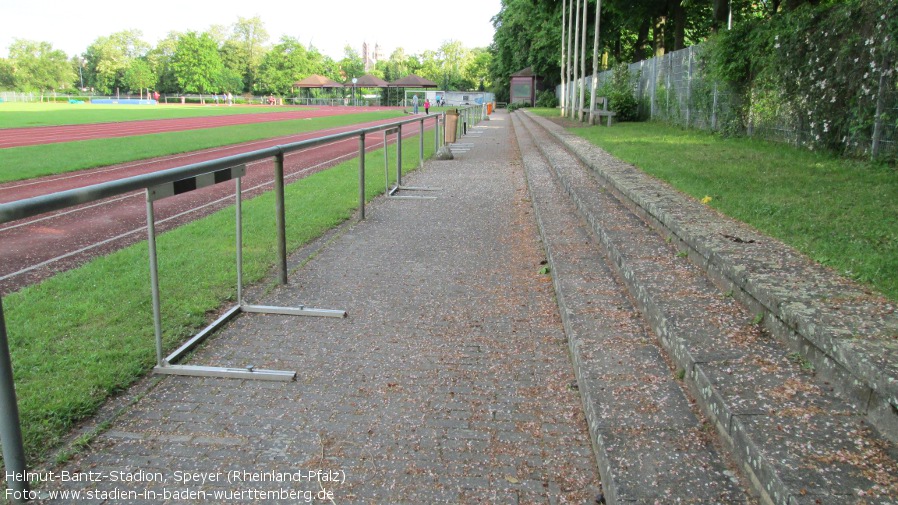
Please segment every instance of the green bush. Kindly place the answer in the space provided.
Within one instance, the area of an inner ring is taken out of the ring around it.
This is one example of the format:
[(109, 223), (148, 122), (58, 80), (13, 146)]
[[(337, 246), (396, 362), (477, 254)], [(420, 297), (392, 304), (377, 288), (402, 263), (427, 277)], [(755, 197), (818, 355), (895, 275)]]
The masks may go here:
[(877, 100), (884, 106), (881, 119), (894, 121), (894, 104), (898, 102), (898, 88), (895, 84), (895, 63), (898, 59), (898, 3), (891, 0), (846, 0), (810, 5), (772, 17), (747, 20), (709, 40), (705, 61), (713, 79), (725, 84), (737, 94), (742, 104), (742, 123), (760, 125), (789, 118), (788, 128), (800, 132), (793, 141), (811, 148), (820, 148), (839, 153), (867, 151), (876, 118)]
[(613, 67), (611, 79), (605, 82), (599, 90), (599, 94), (608, 98), (609, 102), (609, 110), (615, 111), (617, 121), (635, 121), (639, 119), (638, 112), (638, 101), (635, 95), (636, 84), (638, 81), (638, 76), (631, 75), (628, 65), (622, 63)]
[(538, 93), (537, 97), (536, 106), (539, 107), (554, 108), (558, 106), (558, 101), (553, 90), (548, 90), (548, 89)]

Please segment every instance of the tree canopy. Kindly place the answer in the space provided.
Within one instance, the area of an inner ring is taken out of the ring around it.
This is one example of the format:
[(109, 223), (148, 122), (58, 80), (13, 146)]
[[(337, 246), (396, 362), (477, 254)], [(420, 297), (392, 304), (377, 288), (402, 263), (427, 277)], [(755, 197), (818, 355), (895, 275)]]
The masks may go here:
[(492, 79), (489, 71), (493, 53), (486, 48), (466, 48), (461, 41), (451, 40), (421, 54), (409, 54), (402, 48), (396, 48), (387, 60), (382, 60), (366, 71), (364, 61), (358, 50), (347, 44), (342, 59), (335, 61), (310, 45), (304, 46), (297, 37), (285, 36), (270, 45), (268, 31), (259, 17), (239, 18), (230, 26), (213, 25), (203, 32), (171, 32), (154, 47), (142, 40), (142, 32), (134, 30), (124, 31), (98, 37), (80, 54), (70, 58), (62, 52), (53, 50), (49, 43), (25, 41), (11, 47), (9, 58), (0, 58), (0, 86), (20, 90), (76, 90), (82, 83), (77, 71), (82, 70), (84, 86), (102, 94), (152, 89), (165, 93), (212, 93), (223, 92), (285, 95), (295, 93), (293, 83), (315, 73), (343, 83), (369, 72), (390, 82), (414, 73), (438, 83), (448, 89), (471, 90), (489, 87)]
[(26, 40), (16, 39), (10, 48), (8, 61), (5, 65), (9, 74), (6, 79), (11, 86), (28, 91), (48, 91), (56, 89), (62, 85), (76, 78), (76, 74), (64, 51), (54, 50), (48, 42), (37, 42)]
[[(835, 4), (839, 0), (602, 0), (599, 50), (602, 69), (609, 68), (613, 63), (633, 62), (702, 42), (714, 33), (727, 26), (728, 22), (739, 23), (756, 18), (768, 18), (798, 9), (804, 5)], [(502, 0), (501, 10), (493, 19), (495, 34), (491, 48), (492, 58), (490, 73), (497, 96), (507, 95), (509, 75), (530, 66), (552, 88), (561, 80), (562, 8), (569, 12), (573, 9), (582, 17), (583, 3), (577, 0)], [(592, 48), (597, 0), (584, 0), (588, 2), (586, 21), (580, 18), (581, 28), (585, 25), (587, 45)], [(586, 62), (587, 71), (592, 72), (591, 53)]]

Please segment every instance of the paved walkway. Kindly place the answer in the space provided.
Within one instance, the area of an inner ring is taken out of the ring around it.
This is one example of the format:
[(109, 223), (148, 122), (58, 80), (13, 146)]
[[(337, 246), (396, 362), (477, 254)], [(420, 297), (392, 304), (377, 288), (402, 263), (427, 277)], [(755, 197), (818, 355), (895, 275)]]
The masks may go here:
[(297, 370), (297, 381), (290, 383), (172, 377), (159, 380), (82, 453), (56, 472), (105, 478), (102, 482), (63, 482), (58, 479), (41, 489), (99, 490), (99, 503), (185, 503), (185, 497), (207, 502), (300, 503), (313, 498), (336, 503), (592, 503), (600, 482), (550, 277), (539, 272), (545, 260), (508, 115), (500, 111), (460, 141), (472, 147), (451, 161), (430, 161), (405, 183), (443, 188), (436, 200), (378, 200), (368, 208), (368, 220), (348, 227), (291, 278), (291, 284), (258, 301), (268, 304), (309, 306), (347, 310), (349, 317), (343, 320), (244, 314), (192, 357), (191, 364)]

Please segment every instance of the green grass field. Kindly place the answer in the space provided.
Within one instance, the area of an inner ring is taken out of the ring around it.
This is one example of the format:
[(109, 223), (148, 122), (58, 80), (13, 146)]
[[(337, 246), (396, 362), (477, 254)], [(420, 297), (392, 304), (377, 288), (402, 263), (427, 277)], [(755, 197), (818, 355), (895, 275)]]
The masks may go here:
[(227, 106), (204, 105), (178, 105), (162, 104), (154, 106), (144, 105), (107, 105), (52, 103), (10, 103), (0, 103), (0, 129), (60, 125), (70, 125), (145, 120), (200, 117), (303, 110), (311, 107)]
[(162, 156), (263, 139), (402, 116), (401, 110), (391, 110), (322, 117), (311, 120), (293, 120), (229, 126), (214, 128), (116, 138), (91, 140), (0, 149), (0, 183), (26, 179)]
[[(666, 182), (696, 199), (711, 196), (710, 206), (789, 244), (818, 262), (829, 266), (845, 276), (866, 284), (898, 301), (898, 172), (895, 167), (811, 152), (784, 144), (741, 138), (724, 138), (703, 132), (653, 123), (620, 123), (610, 127), (575, 127), (572, 131), (619, 158)], [(542, 115), (558, 117), (557, 109), (537, 110)]]

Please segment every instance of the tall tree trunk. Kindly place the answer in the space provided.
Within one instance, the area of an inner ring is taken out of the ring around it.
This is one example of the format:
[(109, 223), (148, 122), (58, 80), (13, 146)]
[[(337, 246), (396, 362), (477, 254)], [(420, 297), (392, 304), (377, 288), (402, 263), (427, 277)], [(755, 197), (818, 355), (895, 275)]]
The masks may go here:
[(561, 116), (565, 115), (566, 100), (565, 99), (566, 85), (567, 63), (565, 59), (565, 21), (567, 0), (563, 0), (561, 26), (562, 24), (561, 51), (561, 99), (560, 104)]
[(662, 56), (666, 53), (667, 21), (667, 16), (661, 14), (657, 19), (653, 26), (653, 35), (654, 57)]
[(572, 96), (571, 89), (573, 84), (572, 77), (573, 70), (571, 65), (572, 51), (573, 22), (574, 14), (572, 9), (574, 8), (574, 0), (568, 0), (567, 41), (567, 77), (568, 87), (566, 101), (567, 109), (566, 107), (565, 115), (567, 116), (572, 113)]
[(645, 19), (640, 26), (637, 35), (637, 40), (635, 45), (635, 49), (632, 61), (633, 63), (637, 63), (645, 58), (646, 54), (646, 49), (648, 42), (648, 35), (650, 27), (650, 19)]
[(587, 28), (588, 0), (583, 0), (582, 28), (581, 49), (580, 73), (581, 77), (579, 88), (580, 97), (579, 98), (579, 105), (578, 120), (583, 121), (583, 110), (585, 103), (585, 86), (586, 50)]
[(721, 28), (727, 25), (727, 21), (729, 14), (730, 3), (729, 0), (713, 0), (713, 8), (712, 31), (716, 33)]
[(593, 70), (591, 91), (590, 98), (590, 116), (589, 118), (590, 124), (595, 124), (596, 97), (597, 87), (597, 80), (599, 65), (598, 57), (599, 53), (600, 27), (601, 5), (601, 0), (597, 0), (597, 4), (595, 16), (593, 53), (593, 61), (592, 59)]
[(684, 49), (685, 45), (686, 12), (680, 0), (670, 0), (669, 5), (669, 13), (673, 20), (674, 25), (673, 29), (674, 41), (674, 50)]
[(580, 7), (580, 1), (587, 1), (585, 0), (577, 0), (575, 9), (574, 34), (573, 44), (574, 46), (574, 66), (573, 70), (574, 74), (574, 81), (572, 84), (572, 89), (571, 112), (570, 118), (573, 119), (576, 115), (575, 107), (577, 95), (577, 83), (578, 77), (579, 52), (576, 47), (579, 45)]

